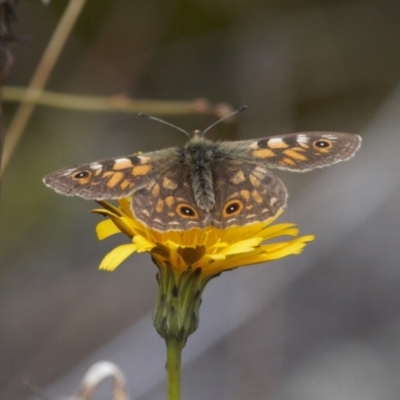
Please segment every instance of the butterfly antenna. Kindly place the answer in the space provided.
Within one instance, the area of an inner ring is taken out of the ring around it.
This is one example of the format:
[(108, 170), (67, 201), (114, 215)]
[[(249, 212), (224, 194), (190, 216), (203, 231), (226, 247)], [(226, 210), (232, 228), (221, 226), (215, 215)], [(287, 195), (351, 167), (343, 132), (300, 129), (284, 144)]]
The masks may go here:
[(218, 120), (212, 124), (201, 133), (202, 136), (205, 136), (206, 133), (216, 125), (225, 120), (237, 114), (246, 110), (248, 106), (244, 105), (238, 109), (232, 112)]
[(159, 122), (176, 129), (182, 132), (188, 136), (188, 137), (192, 137), (191, 136), (188, 132), (181, 128), (175, 125), (157, 117), (150, 115), (142, 113), (139, 113), (139, 116), (152, 120)]

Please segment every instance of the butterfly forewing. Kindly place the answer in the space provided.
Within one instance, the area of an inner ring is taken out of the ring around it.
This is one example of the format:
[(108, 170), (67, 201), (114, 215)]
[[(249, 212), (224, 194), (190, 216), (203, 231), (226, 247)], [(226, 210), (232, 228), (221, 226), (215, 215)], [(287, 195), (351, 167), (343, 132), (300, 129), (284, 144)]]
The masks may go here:
[(336, 163), (350, 159), (356, 152), (361, 144), (361, 138), (357, 135), (345, 133), (327, 132), (304, 132), (267, 137), (255, 140), (232, 142), (224, 142), (223, 145), (230, 149), (231, 154), (237, 153), (241, 155), (241, 159), (254, 162), (258, 161), (269, 168), (274, 168), (293, 171), (291, 172), (305, 172), (316, 168), (320, 168), (332, 165)]
[(143, 187), (152, 176), (162, 171), (175, 162), (176, 158), (176, 149), (166, 149), (161, 151), (108, 159), (85, 164), (80, 164), (60, 169), (46, 176), (43, 180), (45, 184), (57, 192), (69, 196), (79, 196), (89, 200), (117, 199), (130, 196), (134, 192)]

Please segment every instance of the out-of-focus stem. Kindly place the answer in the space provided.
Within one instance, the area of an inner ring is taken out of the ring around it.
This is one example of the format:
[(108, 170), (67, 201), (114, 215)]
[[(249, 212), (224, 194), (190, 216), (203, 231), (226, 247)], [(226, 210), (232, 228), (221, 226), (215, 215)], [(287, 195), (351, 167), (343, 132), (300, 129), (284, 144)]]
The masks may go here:
[(68, 94), (9, 86), (3, 87), (3, 98), (4, 102), (21, 101), (38, 105), (79, 111), (108, 112), (113, 112), (118, 111), (130, 113), (137, 113), (141, 112), (145, 113), (161, 115), (209, 114), (217, 114), (208, 101), (202, 98), (189, 101), (167, 101), (132, 99), (122, 94), (110, 96), (91, 96), (76, 94)]
[(4, 146), (3, 158), (0, 171), (0, 176), (2, 175), (16, 147), (32, 113), (36, 104), (34, 100), (39, 96), (42, 89), (45, 85), (50, 75), (68, 37), (75, 23), (81, 12), (86, 0), (70, 0), (66, 9), (41, 59), (33, 76), (24, 97), (11, 122), (6, 135)]

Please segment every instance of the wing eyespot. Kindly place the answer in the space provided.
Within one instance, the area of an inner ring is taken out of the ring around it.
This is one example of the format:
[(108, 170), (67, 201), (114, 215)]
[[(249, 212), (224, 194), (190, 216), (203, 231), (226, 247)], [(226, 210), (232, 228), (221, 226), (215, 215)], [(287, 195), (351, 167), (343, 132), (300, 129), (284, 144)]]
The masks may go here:
[(229, 218), (240, 213), (243, 209), (244, 208), (243, 203), (239, 200), (232, 200), (225, 204), (223, 211), (223, 215), (225, 218)]
[(327, 150), (333, 147), (333, 145), (332, 141), (325, 139), (319, 139), (313, 142), (313, 147), (317, 149), (318, 150), (322, 149)]
[(196, 210), (194, 208), (187, 204), (183, 203), (184, 204), (179, 204), (176, 208), (177, 214), (184, 218), (194, 219), (198, 219), (198, 214)]
[(91, 175), (89, 171), (79, 171), (81, 172), (77, 172), (72, 175), (72, 178), (78, 180), (86, 179), (90, 177), (90, 175)]

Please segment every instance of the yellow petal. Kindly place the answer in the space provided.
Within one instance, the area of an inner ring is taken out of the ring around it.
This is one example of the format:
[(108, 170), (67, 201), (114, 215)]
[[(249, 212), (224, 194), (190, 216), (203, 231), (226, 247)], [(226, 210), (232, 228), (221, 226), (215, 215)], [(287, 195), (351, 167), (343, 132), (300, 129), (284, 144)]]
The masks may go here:
[(127, 217), (119, 217), (112, 215), (111, 214), (110, 218), (113, 222), (120, 230), (120, 231), (124, 233), (128, 236), (132, 238), (136, 233), (134, 226), (134, 221), (131, 219)]
[[(289, 255), (300, 254), (306, 245), (306, 243), (314, 240), (316, 236), (310, 235), (306, 236), (294, 239), (288, 242), (277, 243), (274, 249), (271, 248), (267, 249), (264, 257), (268, 260), (273, 260), (288, 256)], [(264, 258), (261, 255), (260, 258)]]
[(120, 199), (118, 202), (122, 210), (126, 215), (133, 216), (130, 205), (131, 203), (131, 198), (122, 198), (124, 199)]
[(208, 257), (215, 261), (225, 260), (227, 258), (226, 255), (219, 253), (215, 254), (208, 255)]
[(134, 242), (137, 246), (138, 250), (136, 251), (141, 252), (149, 251), (155, 247), (156, 247), (156, 244), (153, 242), (140, 235), (138, 235), (133, 238), (133, 244)]
[(256, 247), (260, 245), (260, 244), (263, 240), (263, 238), (256, 237), (254, 238), (249, 239), (245, 240), (242, 240), (231, 245), (225, 249), (223, 249), (220, 253), (228, 255), (238, 254), (242, 253), (246, 253), (252, 251)]
[(260, 234), (262, 234), (264, 238), (273, 238), (277, 236), (289, 235), (290, 236), (295, 236), (297, 235), (299, 231), (296, 225), (291, 223), (282, 223), (284, 224), (279, 224), (267, 227), (260, 232)]
[[(107, 211), (113, 214), (121, 216), (123, 215), (123, 212), (118, 208), (114, 206), (110, 203), (105, 201), (97, 201), (97, 203), (98, 203), (104, 207)], [(92, 212), (99, 213), (101, 213), (105, 211), (106, 210), (98, 209), (94, 209), (96, 210), (92, 210)]]
[(104, 220), (97, 224), (96, 229), (96, 233), (99, 240), (102, 240), (112, 235), (119, 233), (121, 233), (121, 230), (116, 226), (112, 220), (108, 219)]
[(128, 257), (137, 250), (137, 245), (132, 243), (129, 244), (121, 245), (115, 248), (105, 256), (100, 265), (99, 269), (103, 270), (112, 271), (117, 267)]

